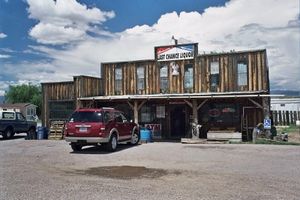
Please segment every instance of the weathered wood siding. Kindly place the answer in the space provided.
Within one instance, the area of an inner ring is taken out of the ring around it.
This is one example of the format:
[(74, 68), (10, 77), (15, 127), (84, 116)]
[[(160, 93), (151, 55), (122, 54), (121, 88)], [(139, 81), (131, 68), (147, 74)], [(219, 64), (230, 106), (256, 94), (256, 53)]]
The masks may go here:
[(43, 126), (45, 126), (49, 127), (50, 123), (49, 118), (50, 113), (49, 104), (50, 101), (75, 101), (74, 84), (74, 83), (70, 81), (70, 82), (49, 83), (42, 83), (42, 122)]
[(103, 95), (103, 86), (102, 81), (100, 78), (85, 76), (76, 76), (72, 79), (75, 81), (64, 82), (44, 83), (42, 85), (43, 103), (42, 112), (42, 116), (43, 126), (49, 126), (50, 122), (50, 113), (51, 112), (49, 105), (55, 103), (61, 107), (63, 107), (67, 104), (73, 104), (68, 106), (74, 105), (74, 109), (81, 106), (79, 101), (77, 101), (77, 98), (83, 97), (96, 96)]
[[(169, 66), (171, 62), (156, 62), (155, 60), (135, 61), (130, 62), (108, 63), (102, 64), (103, 68), (102, 78), (103, 76), (104, 94), (107, 95), (116, 95), (115, 90), (115, 67), (122, 67), (122, 90), (120, 95), (145, 94), (155, 94), (160, 93), (160, 67), (164, 65), (168, 65), (168, 80), (169, 86), (168, 93), (184, 93), (184, 72), (186, 64), (193, 64), (193, 89), (189, 92), (196, 93), (221, 92), (248, 91), (264, 91), (269, 92), (269, 79), (266, 52), (266, 50), (257, 50), (259, 51), (235, 52), (216, 54), (199, 55), (196, 59), (192, 60), (173, 61), (179, 66), (179, 75), (171, 75), (173, 69)], [(219, 84), (217, 85), (216, 92), (211, 90), (210, 62), (219, 62)], [(243, 86), (238, 86), (238, 79), (237, 64), (239, 63), (243, 63), (247, 65), (247, 85)], [(137, 91), (137, 67), (144, 66), (145, 68), (145, 91)]]

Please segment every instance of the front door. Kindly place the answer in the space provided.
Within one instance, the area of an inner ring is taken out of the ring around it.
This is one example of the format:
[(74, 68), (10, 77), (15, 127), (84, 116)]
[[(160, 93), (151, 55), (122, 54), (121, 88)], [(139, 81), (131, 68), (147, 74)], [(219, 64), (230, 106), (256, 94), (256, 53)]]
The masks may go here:
[(185, 137), (186, 133), (185, 134), (186, 128), (186, 112), (185, 105), (174, 105), (171, 107), (170, 114), (170, 128), (171, 132), (170, 134), (172, 138), (180, 138)]

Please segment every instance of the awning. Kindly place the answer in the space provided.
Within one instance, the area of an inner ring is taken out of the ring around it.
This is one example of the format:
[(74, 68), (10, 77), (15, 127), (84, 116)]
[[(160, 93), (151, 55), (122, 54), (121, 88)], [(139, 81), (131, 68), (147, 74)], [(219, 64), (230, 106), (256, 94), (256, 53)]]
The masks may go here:
[(170, 94), (158, 94), (136, 95), (119, 95), (101, 96), (81, 97), (76, 99), (79, 100), (86, 101), (97, 100), (101, 101), (102, 100), (144, 100), (175, 99), (194, 99), (225, 98), (240, 98), (261, 97), (282, 97), (285, 95), (277, 95), (279, 94), (273, 95), (269, 94), (265, 91), (255, 92), (246, 92), (242, 91), (244, 92), (227, 92), (219, 93), (221, 92), (215, 93), (192, 93)]

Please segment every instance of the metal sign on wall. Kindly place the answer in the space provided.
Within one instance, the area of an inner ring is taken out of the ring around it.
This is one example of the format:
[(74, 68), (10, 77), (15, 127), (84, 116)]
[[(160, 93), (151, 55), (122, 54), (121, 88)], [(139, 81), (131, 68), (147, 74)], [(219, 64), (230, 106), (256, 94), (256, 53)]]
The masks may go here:
[(177, 45), (163, 46), (155, 47), (155, 57), (157, 61), (168, 61), (183, 60), (194, 59), (198, 52), (197, 53), (197, 49), (198, 43), (194, 43), (190, 44), (183, 44)]

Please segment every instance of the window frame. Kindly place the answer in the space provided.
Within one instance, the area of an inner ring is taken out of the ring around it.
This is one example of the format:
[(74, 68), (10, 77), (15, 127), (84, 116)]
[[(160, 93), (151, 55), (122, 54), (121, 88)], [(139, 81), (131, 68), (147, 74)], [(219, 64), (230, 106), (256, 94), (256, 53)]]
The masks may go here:
[[(169, 69), (167, 64), (164, 64), (160, 66), (159, 69), (159, 78), (160, 92), (163, 93), (167, 93), (169, 90)], [(167, 75), (162, 76), (162, 69), (165, 68), (167, 73), (165, 74)], [(166, 84), (162, 84), (162, 82), (166, 82)], [(161, 86), (166, 86), (164, 87)]]
[[(213, 92), (217, 92), (218, 88), (220, 84), (220, 65), (219, 61), (211, 61), (210, 64), (210, 91)], [(215, 68), (213, 71), (213, 67)], [(215, 63), (216, 65), (214, 65)], [(216, 67), (217, 66), (217, 69)]]
[[(145, 89), (146, 88), (145, 75), (145, 66), (138, 66), (136, 69), (136, 75), (137, 79), (136, 84), (137, 92), (138, 94), (142, 94), (142, 93)], [(141, 77), (143, 78), (139, 77), (139, 69), (140, 69), (144, 70), (142, 71), (143, 77)], [(140, 87), (140, 83), (142, 83), (142, 87)]]
[[(114, 86), (115, 94), (121, 94), (123, 89), (123, 70), (122, 66), (117, 66), (115, 67), (114, 80)], [(120, 77), (118, 76), (117, 71), (119, 71), (120, 69), (120, 75), (121, 73)]]
[[(193, 92), (194, 84), (194, 65), (191, 63), (187, 63), (189, 64), (185, 64), (184, 67), (184, 91), (187, 92)], [(192, 80), (189, 80), (189, 83), (191, 83), (191, 86), (189, 87), (187, 87), (187, 81), (186, 81), (188, 77)], [(192, 69), (192, 71), (191, 75), (188, 75), (187, 77), (187, 71), (190, 71), (187, 69)]]
[[(248, 81), (249, 83), (248, 76), (248, 66), (246, 62), (244, 61), (240, 61), (238, 62), (237, 63), (237, 84), (238, 88), (248, 86)], [(241, 66), (245, 67), (243, 71), (241, 73), (240, 70), (240, 66)], [(240, 76), (244, 75), (243, 76), (243, 77)]]

